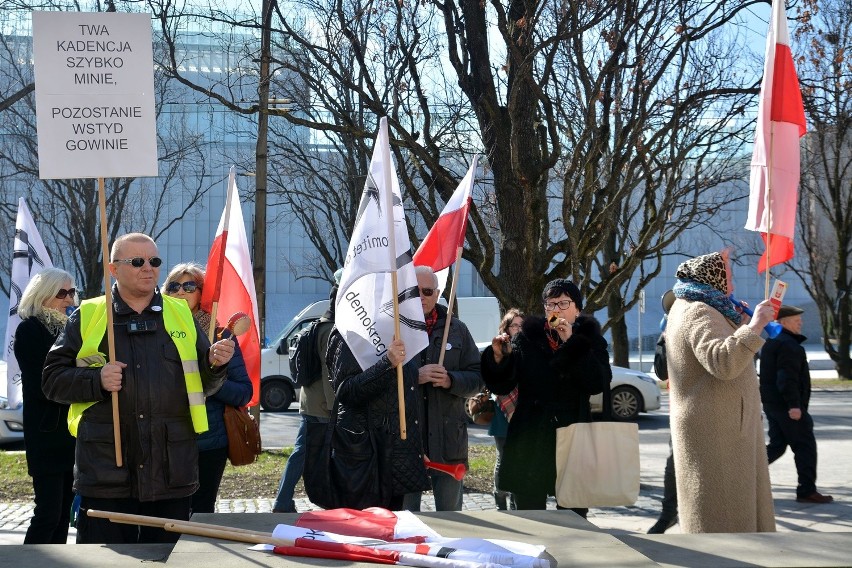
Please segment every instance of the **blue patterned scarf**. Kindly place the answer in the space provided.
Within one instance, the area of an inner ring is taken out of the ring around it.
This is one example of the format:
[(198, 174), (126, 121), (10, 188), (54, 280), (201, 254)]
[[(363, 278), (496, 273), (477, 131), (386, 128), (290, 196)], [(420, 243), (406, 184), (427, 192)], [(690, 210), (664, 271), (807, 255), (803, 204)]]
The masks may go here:
[(699, 301), (711, 306), (736, 325), (740, 325), (742, 318), (741, 314), (736, 311), (733, 304), (728, 296), (713, 286), (688, 279), (679, 279), (673, 289), (676, 298), (694, 301)]

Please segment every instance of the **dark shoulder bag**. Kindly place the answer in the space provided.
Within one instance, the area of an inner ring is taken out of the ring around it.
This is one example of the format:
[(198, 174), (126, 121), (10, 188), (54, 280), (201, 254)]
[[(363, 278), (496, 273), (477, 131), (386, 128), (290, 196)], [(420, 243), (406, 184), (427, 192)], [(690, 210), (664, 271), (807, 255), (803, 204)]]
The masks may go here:
[(336, 396), (329, 423), (308, 422), (306, 434), (306, 458), (303, 479), (305, 490), (311, 502), (326, 509), (341, 508), (361, 509), (374, 506), (390, 507), (391, 479), (384, 479), (381, 473), (379, 450), (375, 434), (369, 427), (362, 431), (354, 431), (338, 423), (338, 402)]

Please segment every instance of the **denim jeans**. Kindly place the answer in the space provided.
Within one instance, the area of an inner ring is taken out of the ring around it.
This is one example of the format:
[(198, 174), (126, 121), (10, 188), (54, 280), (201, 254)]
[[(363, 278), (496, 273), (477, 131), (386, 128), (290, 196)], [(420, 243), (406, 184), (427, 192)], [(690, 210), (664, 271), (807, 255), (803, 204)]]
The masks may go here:
[[(461, 511), (463, 503), (463, 481), (457, 480), (448, 474), (438, 472), (434, 473), (430, 473), (430, 477), (432, 485), (436, 511)], [(411, 511), (420, 511), (422, 492), (405, 494), (403, 509)]]
[(317, 423), (325, 423), (329, 421), (324, 418), (302, 414), (293, 452), (288, 459), (280, 481), (277, 496), (272, 510), (276, 512), (296, 512), (295, 503), (293, 498), (296, 485), (302, 476), (304, 470), (306, 446), (305, 441), (308, 422)]

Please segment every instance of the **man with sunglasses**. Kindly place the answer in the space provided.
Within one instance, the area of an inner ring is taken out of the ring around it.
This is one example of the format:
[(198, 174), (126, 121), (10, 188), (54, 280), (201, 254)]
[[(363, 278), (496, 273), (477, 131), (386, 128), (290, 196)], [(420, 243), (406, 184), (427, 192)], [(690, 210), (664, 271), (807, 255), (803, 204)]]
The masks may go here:
[[(77, 437), (74, 489), (81, 497), (81, 512), (77, 526), (77, 543), (121, 543), (176, 542), (178, 535), (160, 529), (113, 523), (107, 520), (86, 517), (85, 510), (93, 509), (185, 520), (189, 518), (191, 497), (198, 487), (196, 434), (207, 430), (204, 396), (216, 392), (225, 378), (227, 364), (234, 352), (234, 342), (226, 338), (211, 345), (193, 318), (185, 301), (160, 295), (158, 287), (160, 260), (155, 242), (145, 234), (133, 233), (121, 236), (113, 244), (109, 269), (116, 282), (112, 289), (112, 307), (115, 361), (108, 361), (106, 297), (85, 300), (70, 319), (46, 358), (42, 386), (47, 398), (71, 405), (68, 417), (69, 430)], [(113, 440), (112, 393), (118, 393), (123, 466), (117, 468)]]
[[(438, 279), (429, 266), (417, 266), (415, 270), (430, 344), (419, 356), (420, 367), (418, 381), (421, 407), (410, 411), (420, 413), (425, 454), (431, 461), (448, 464), (468, 464), (467, 416), (465, 409), (467, 399), (481, 391), (484, 385), (480, 371), (480, 355), (475, 342), (466, 325), (457, 318), (451, 316), (443, 363), (438, 365), (448, 310), (437, 304), (439, 298)], [(441, 472), (430, 473), (436, 511), (457, 511), (462, 509), (463, 482)], [(420, 511), (421, 493), (411, 493), (405, 496), (404, 508), (413, 511)]]

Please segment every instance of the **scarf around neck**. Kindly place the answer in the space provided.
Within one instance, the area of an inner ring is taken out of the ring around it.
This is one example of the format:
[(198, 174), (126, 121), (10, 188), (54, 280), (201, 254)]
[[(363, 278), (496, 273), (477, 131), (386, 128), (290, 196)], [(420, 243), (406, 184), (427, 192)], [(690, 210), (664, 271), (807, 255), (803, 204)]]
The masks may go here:
[(50, 308), (42, 308), (36, 312), (35, 316), (48, 330), (56, 338), (64, 328), (68, 318), (65, 314), (57, 310)]
[(676, 298), (702, 302), (712, 307), (721, 313), (725, 317), (738, 326), (742, 320), (742, 315), (735, 310), (733, 304), (728, 296), (713, 286), (712, 285), (687, 279), (679, 279), (673, 288), (673, 292)]

